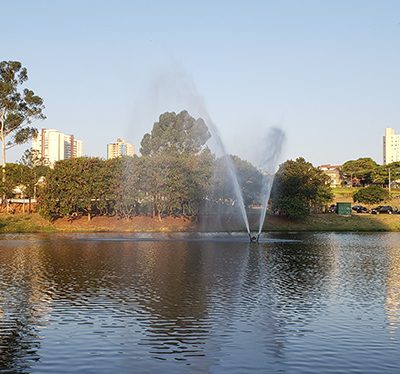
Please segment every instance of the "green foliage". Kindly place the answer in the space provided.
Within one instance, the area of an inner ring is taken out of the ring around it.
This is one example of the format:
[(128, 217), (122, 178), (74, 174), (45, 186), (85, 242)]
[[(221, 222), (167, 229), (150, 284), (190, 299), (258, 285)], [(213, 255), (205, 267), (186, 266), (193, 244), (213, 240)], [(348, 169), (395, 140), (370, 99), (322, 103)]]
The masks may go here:
[(400, 179), (400, 162), (394, 162), (387, 165), (384, 165), (385, 169), (389, 170), (390, 168), (391, 174), (391, 179), (394, 180)]
[[(4, 149), (14, 145), (24, 143), (37, 133), (36, 129), (28, 126), (35, 119), (44, 119), (45, 117), (42, 112), (44, 108), (43, 100), (31, 90), (26, 88), (22, 89), (21, 87), (28, 79), (27, 71), (19, 61), (2, 61), (0, 64), (0, 140)], [(12, 139), (6, 142), (7, 137)]]
[(97, 158), (78, 158), (74, 159), (63, 160), (56, 163), (54, 169), (49, 176), (47, 180), (45, 189), (40, 199), (41, 213), (48, 218), (55, 218), (68, 215), (77, 214), (87, 214), (89, 220), (94, 214), (105, 212), (110, 199), (112, 200), (114, 196), (114, 192), (110, 187), (109, 180), (115, 180), (115, 169), (109, 168), (109, 163)]
[(147, 197), (147, 201), (151, 203), (153, 216), (174, 215), (197, 216), (201, 204), (206, 195), (208, 189), (211, 176), (213, 157), (207, 149), (199, 154), (177, 154), (165, 152), (152, 156), (142, 157), (143, 168), (141, 180), (146, 182), (142, 189)]
[(299, 158), (294, 161), (292, 160), (287, 161), (281, 165), (275, 177), (273, 192), (273, 208), (290, 217), (295, 218), (303, 217), (312, 210), (317, 211), (333, 198), (329, 177), (318, 168), (314, 167), (311, 163), (305, 161), (304, 158)]
[(196, 217), (208, 189), (212, 169), (213, 157), (207, 149), (199, 154), (176, 154), (165, 152), (153, 156), (133, 157), (126, 157), (104, 161), (96, 158), (82, 158), (58, 161), (47, 179), (45, 188), (40, 197), (41, 214), (48, 218), (86, 214), (89, 218), (95, 215), (117, 215), (124, 218), (128, 218), (139, 214), (147, 214), (149, 208), (152, 215), (161, 218), (168, 215), (180, 215)]
[(27, 166), (31, 167), (38, 166), (48, 166), (48, 163), (46, 159), (40, 157), (40, 152), (37, 150), (31, 148), (26, 150), (25, 151), (19, 162), (20, 163)]
[(189, 115), (187, 111), (183, 111), (178, 114), (171, 112), (167, 112), (159, 116), (159, 121), (155, 123), (150, 134), (145, 134), (141, 142), (141, 146), (140, 151), (142, 155), (147, 156), (163, 153), (164, 151), (180, 153), (199, 153), (210, 136), (207, 126), (201, 118), (195, 119)]
[(306, 199), (299, 196), (280, 196), (278, 201), (276, 202), (275, 207), (282, 211), (286, 215), (291, 218), (295, 219), (299, 219), (304, 217), (309, 214), (309, 210), (307, 206), (307, 202)]
[(350, 160), (343, 164), (342, 170), (345, 175), (355, 178), (359, 179), (361, 184), (365, 185), (373, 182), (373, 173), (377, 171), (378, 165), (375, 161), (370, 158), (360, 158), (356, 160)]
[(146, 197), (143, 189), (144, 185), (142, 177), (143, 165), (142, 159), (136, 156), (132, 157), (128, 157), (116, 158), (108, 161), (110, 170), (114, 170), (114, 179), (108, 180), (112, 185), (110, 186), (110, 190), (115, 191), (115, 201), (112, 212), (108, 212), (124, 218), (128, 218), (140, 214), (141, 203)]
[(370, 177), (373, 183), (383, 185), (388, 183), (389, 175), (387, 165), (379, 165), (371, 172)]
[(389, 198), (389, 191), (379, 186), (373, 185), (369, 186), (361, 189), (355, 193), (354, 193), (353, 197), (353, 201), (356, 202), (368, 204), (373, 204), (378, 203), (384, 201)]
[[(231, 156), (237, 175), (239, 184), (241, 188), (243, 198), (245, 206), (247, 206), (260, 203), (260, 194), (262, 189), (263, 177), (260, 171), (248, 161), (243, 160), (237, 156)], [(222, 157), (215, 161), (214, 177), (211, 194), (211, 197), (214, 203), (231, 204), (236, 203), (236, 198), (234, 192), (233, 187), (225, 161)]]
[(26, 170), (27, 168), (21, 165), (16, 164), (12, 163), (8, 163), (5, 168), (5, 173), (6, 177), (5, 181), (1, 181), (0, 183), (2, 195), (3, 196), (8, 199), (13, 197), (13, 192), (16, 187), (23, 185), (26, 179)]

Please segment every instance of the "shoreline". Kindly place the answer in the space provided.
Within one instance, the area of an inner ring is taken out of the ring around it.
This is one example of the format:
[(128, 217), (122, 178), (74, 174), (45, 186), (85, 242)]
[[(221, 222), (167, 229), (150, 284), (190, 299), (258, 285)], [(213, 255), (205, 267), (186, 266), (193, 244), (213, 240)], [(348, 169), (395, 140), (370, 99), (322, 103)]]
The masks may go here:
[[(124, 233), (155, 233), (192, 232), (244, 232), (242, 223), (229, 218), (216, 220), (211, 217), (203, 218), (203, 222), (194, 222), (188, 219), (167, 217), (160, 221), (156, 218), (138, 216), (128, 219), (123, 219), (115, 217), (95, 217), (89, 222), (85, 216), (71, 222), (64, 218), (51, 223), (35, 213), (7, 214), (2, 213), (0, 217), (0, 234), (15, 233), (93, 233), (97, 232)], [(281, 216), (267, 216), (262, 232), (383, 232), (400, 232), (400, 215), (388, 215), (354, 214), (350, 216), (341, 216), (334, 214), (313, 214), (302, 220), (291, 220)], [(252, 232), (257, 231), (254, 224)]]

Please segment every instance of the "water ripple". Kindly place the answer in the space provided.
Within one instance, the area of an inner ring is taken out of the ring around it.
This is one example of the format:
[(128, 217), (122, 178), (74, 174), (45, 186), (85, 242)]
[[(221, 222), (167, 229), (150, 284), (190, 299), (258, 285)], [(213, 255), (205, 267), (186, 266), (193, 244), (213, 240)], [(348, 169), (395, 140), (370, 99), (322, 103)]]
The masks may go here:
[(192, 237), (186, 241), (184, 235), (176, 240), (171, 236), (156, 239), (125, 236), (118, 239), (111, 235), (64, 235), (17, 235), (0, 241), (0, 372), (33, 372), (44, 373), (65, 372), (106, 373), (111, 371), (132, 372), (132, 368), (143, 373), (188, 371), (201, 373), (296, 372), (396, 372), (399, 353), (400, 289), (400, 234), (284, 234), (282, 240), (274, 234), (257, 247), (232, 237), (219, 239)]

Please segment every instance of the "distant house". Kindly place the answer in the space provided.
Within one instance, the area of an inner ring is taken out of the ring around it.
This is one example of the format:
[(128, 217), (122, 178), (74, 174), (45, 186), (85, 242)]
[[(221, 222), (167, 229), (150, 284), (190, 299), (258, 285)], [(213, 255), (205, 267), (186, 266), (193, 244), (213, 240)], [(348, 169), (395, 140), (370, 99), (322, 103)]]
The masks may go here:
[(331, 181), (331, 187), (339, 187), (343, 185), (344, 180), (343, 175), (341, 169), (342, 165), (336, 165), (327, 164), (319, 166), (319, 169), (323, 171), (324, 173), (330, 177)]

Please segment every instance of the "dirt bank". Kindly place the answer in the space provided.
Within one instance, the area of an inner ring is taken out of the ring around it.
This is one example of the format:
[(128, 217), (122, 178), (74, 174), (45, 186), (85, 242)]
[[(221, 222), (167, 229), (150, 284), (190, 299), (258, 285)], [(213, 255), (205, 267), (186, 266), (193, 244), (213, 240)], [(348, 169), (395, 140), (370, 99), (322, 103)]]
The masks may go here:
[[(243, 231), (243, 224), (237, 219), (218, 217), (202, 217), (201, 222), (194, 222), (188, 219), (168, 217), (160, 221), (156, 218), (146, 217), (135, 217), (131, 219), (120, 219), (116, 217), (95, 217), (90, 221), (85, 217), (70, 221), (66, 218), (57, 220), (52, 224), (35, 213), (33, 214), (0, 214), (0, 233), (49, 232), (154, 232), (207, 231)], [(346, 231), (350, 232), (371, 231), (400, 231), (400, 215), (387, 215), (355, 214), (349, 217), (339, 216), (335, 214), (316, 214), (301, 220), (295, 221), (279, 216), (267, 216), (263, 231)], [(257, 227), (253, 226), (254, 232)]]

